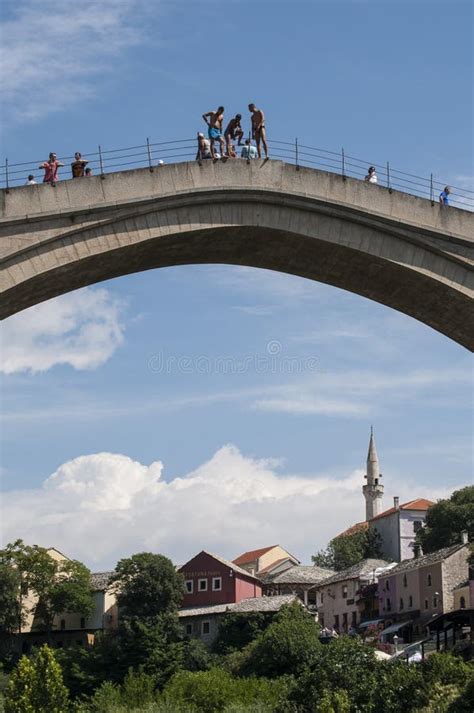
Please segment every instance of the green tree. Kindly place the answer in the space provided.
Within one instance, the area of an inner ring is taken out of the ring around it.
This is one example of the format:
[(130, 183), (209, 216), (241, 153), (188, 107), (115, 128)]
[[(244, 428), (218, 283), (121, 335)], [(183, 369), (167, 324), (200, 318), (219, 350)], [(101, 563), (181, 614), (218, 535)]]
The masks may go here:
[(90, 581), (90, 571), (81, 563), (75, 560), (56, 560), (51, 557), (46, 549), (38, 546), (27, 546), (20, 540), (0, 551), (0, 558), (4, 561), (9, 560), (21, 575), (20, 594), (20, 606), (23, 610), (21, 595), (27, 590), (38, 598), (33, 610), (36, 617), (48, 633), (52, 631), (55, 617), (59, 614), (74, 612), (86, 616), (93, 610), (93, 602)]
[(35, 684), (35, 669), (31, 660), (23, 655), (18, 664), (11, 674), (7, 685), (5, 701), (5, 713), (35, 713), (33, 698), (33, 691)]
[(182, 601), (184, 590), (184, 581), (182, 575), (177, 572), (172, 562), (161, 554), (145, 553), (136, 554), (129, 558), (118, 561), (112, 581), (115, 585), (120, 616), (122, 620), (131, 619), (150, 620), (159, 615), (166, 612), (176, 612)]
[(365, 529), (361, 529), (349, 535), (343, 535), (332, 539), (327, 548), (312, 556), (312, 559), (315, 565), (340, 571), (357, 563), (366, 558), (379, 558), (382, 556), (381, 545), (381, 538), (375, 529), (369, 527)]
[(453, 492), (450, 498), (440, 500), (429, 508), (426, 515), (425, 526), (417, 532), (417, 541), (422, 545), (424, 553), (429, 553), (448, 546), (461, 543), (461, 532), (467, 531), (470, 542), (474, 540), (474, 486), (468, 486), (457, 491)]
[(0, 561), (0, 634), (9, 634), (19, 630), (21, 627), (22, 611), (21, 606), (21, 573), (11, 563)]
[(351, 711), (378, 712), (373, 705), (373, 696), (378, 684), (377, 673), (379, 666), (373, 650), (366, 646), (359, 640), (344, 636), (327, 645), (321, 646), (317, 656), (313, 658), (310, 666), (305, 667), (298, 679), (297, 685), (291, 693), (290, 698), (303, 710), (313, 710), (318, 701), (324, 697), (326, 691), (344, 690), (349, 697), (351, 704)]
[(319, 653), (322, 646), (319, 640), (319, 628), (314, 619), (297, 601), (296, 603), (283, 607), (270, 625), (248, 648), (248, 654), (243, 666), (243, 673), (247, 675), (265, 676), (273, 678), (287, 674), (293, 674), (298, 675)]
[(48, 646), (44, 645), (39, 651), (34, 659), (35, 673), (35, 686), (33, 698), (36, 708), (37, 713), (65, 713), (68, 707), (68, 691), (63, 682), (62, 671), (60, 665), (56, 660), (53, 652)]
[(223, 618), (219, 625), (218, 633), (213, 645), (213, 652), (220, 654), (227, 654), (236, 650), (241, 650), (269, 626), (275, 616), (258, 612), (249, 614), (229, 613)]
[(45, 644), (31, 660), (24, 656), (11, 674), (7, 689), (5, 704), (5, 713), (65, 713), (68, 708), (68, 691), (63, 682), (61, 667), (56, 660), (53, 651)]

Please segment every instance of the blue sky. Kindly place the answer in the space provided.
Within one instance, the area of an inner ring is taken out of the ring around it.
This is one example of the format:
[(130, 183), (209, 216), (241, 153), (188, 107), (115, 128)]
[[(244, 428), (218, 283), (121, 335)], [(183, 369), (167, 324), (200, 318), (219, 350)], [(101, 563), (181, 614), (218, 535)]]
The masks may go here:
[[(4, 539), (17, 537), (57, 547), (95, 567), (113, 565), (117, 557), (150, 547), (182, 561), (203, 547), (231, 557), (248, 548), (279, 542), (305, 560), (332, 536), (363, 516), (362, 483), (370, 423), (374, 424), (389, 508), (392, 497), (440, 496), (472, 480), (471, 360), (466, 350), (410, 318), (346, 292), (294, 277), (230, 266), (192, 266), (135, 274), (59, 298), (8, 320), (4, 326), (2, 464)], [(387, 1), (317, 2), (153, 3), (129, 0), (82, 3), (28, 0), (3, 3), (4, 86), (2, 155), (18, 161), (93, 149), (99, 142), (106, 148), (191, 136), (202, 127), (201, 114), (222, 102), (230, 112), (243, 112), (250, 100), (265, 108), (270, 137), (302, 140), (381, 163), (388, 159), (397, 167), (472, 189), (472, 8), (470, 2)], [(223, 362), (235, 361), (234, 373), (222, 373)], [(91, 553), (89, 536), (99, 544)]]

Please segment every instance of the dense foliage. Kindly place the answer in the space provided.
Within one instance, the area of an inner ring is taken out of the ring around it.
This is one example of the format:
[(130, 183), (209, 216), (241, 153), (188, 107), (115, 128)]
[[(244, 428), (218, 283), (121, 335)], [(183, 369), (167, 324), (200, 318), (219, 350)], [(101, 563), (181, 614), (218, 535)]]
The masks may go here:
[(461, 533), (466, 530), (470, 542), (474, 542), (474, 486), (468, 486), (457, 491), (453, 492), (450, 498), (440, 500), (428, 509), (426, 517), (425, 526), (418, 531), (417, 539), (426, 554), (450, 545), (459, 544), (461, 540)]
[[(27, 591), (36, 600), (28, 613), (32, 613), (47, 633), (53, 630), (55, 616), (59, 614), (72, 612), (86, 616), (92, 611), (93, 603), (90, 581), (90, 571), (80, 562), (73, 560), (57, 560), (52, 558), (46, 549), (35, 545), (30, 547), (19, 540), (14, 543), (8, 544), (5, 549), (0, 550), (0, 562), (5, 568), (12, 583), (10, 594), (10, 607), (9, 620), (13, 617), (12, 600), (16, 599), (18, 609), (24, 616), (24, 596)], [(21, 628), (22, 619), (18, 616), (18, 626), (13, 628)], [(16, 573), (16, 579), (12, 574), (13, 569)]]
[(312, 557), (314, 564), (318, 566), (340, 571), (357, 563), (366, 558), (382, 558), (381, 545), (381, 537), (373, 528), (362, 528), (351, 534), (345, 535), (341, 535), (331, 540), (326, 550), (322, 550)]
[(144, 552), (118, 562), (112, 580), (116, 587), (117, 593), (117, 602), (122, 620), (138, 619), (150, 622), (164, 613), (177, 610), (181, 603), (184, 592), (184, 584), (183, 577), (176, 570), (171, 560), (161, 555)]
[(22, 657), (18, 665), (10, 677), (6, 693), (5, 708), (5, 713), (47, 713), (65, 713), (69, 706), (69, 693), (63, 682), (61, 667), (56, 660), (51, 649), (45, 644), (33, 658)]
[(209, 652), (201, 642), (184, 637), (177, 616), (183, 585), (171, 562), (164, 557), (143, 553), (118, 563), (114, 579), (123, 608), (117, 629), (97, 636), (93, 648), (72, 647), (54, 652), (46, 646), (28, 657), (23, 656), (9, 677), (5, 713), (126, 713), (130, 711), (149, 713), (377, 713), (464, 713), (473, 710), (473, 666), (450, 654), (433, 654), (423, 663), (379, 662), (373, 649), (356, 637), (342, 636), (328, 644), (320, 643), (318, 626), (307, 610), (298, 603), (283, 607), (277, 615), (230, 615), (225, 618), (213, 651)]

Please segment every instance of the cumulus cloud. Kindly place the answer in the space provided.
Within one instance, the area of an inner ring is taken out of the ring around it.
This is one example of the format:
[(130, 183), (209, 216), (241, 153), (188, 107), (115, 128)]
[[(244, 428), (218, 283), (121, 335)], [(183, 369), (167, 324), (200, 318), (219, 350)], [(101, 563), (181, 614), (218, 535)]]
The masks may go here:
[(139, 30), (138, 21), (146, 5), (139, 0), (83, 0), (79, 2), (72, 0), (17, 0), (4, 13), (5, 18), (0, 26), (3, 49), (0, 69), (2, 76), (3, 101), (18, 118), (30, 119), (45, 116), (88, 98), (100, 90), (107, 67), (117, 72), (118, 57), (128, 48), (143, 42), (143, 32)]
[(108, 360), (123, 340), (123, 326), (120, 318), (123, 305), (105, 289), (86, 288), (37, 305), (7, 319), (2, 326), (2, 351), (0, 369), (5, 373), (9, 374), (17, 372), (42, 372), (60, 364), (67, 364), (79, 370), (96, 368)]
[[(231, 558), (248, 549), (280, 543), (305, 562), (332, 537), (352, 523), (364, 518), (364, 506), (361, 491), (364, 472), (357, 470), (339, 479), (326, 475), (307, 477), (278, 475), (278, 460), (246, 457), (234, 446), (228, 445), (219, 449), (212, 458), (190, 473), (167, 481), (163, 479), (163, 464), (158, 460), (147, 466), (121, 454), (103, 453), (82, 456), (61, 465), (38, 489), (4, 493), (3, 539), (9, 542), (21, 536), (27, 542), (56, 547), (68, 555), (81, 559), (94, 569), (113, 566), (118, 559), (138, 551), (149, 550), (166, 554), (177, 563), (183, 563), (203, 548)], [(397, 481), (397, 493), (403, 500), (413, 499), (413, 484)], [(442, 497), (447, 491), (433, 492), (417, 486), (416, 496)]]

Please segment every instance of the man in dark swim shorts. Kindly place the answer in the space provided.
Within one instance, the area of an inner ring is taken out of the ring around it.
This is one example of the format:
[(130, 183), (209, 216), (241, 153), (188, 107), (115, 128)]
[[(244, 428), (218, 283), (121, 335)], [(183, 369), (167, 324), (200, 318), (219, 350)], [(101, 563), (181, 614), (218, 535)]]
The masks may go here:
[(230, 120), (226, 128), (224, 133), (224, 137), (227, 149), (227, 153), (229, 156), (229, 150), (233, 140), (238, 139), (238, 144), (240, 147), (243, 136), (243, 131), (240, 124), (241, 120), (241, 114), (237, 114), (234, 118)]
[(251, 113), (252, 131), (252, 136), (255, 140), (258, 154), (258, 157), (261, 158), (261, 153), (260, 142), (262, 142), (267, 159), (268, 157), (268, 148), (266, 139), (265, 120), (263, 111), (256, 108), (255, 104), (251, 103), (248, 107)]
[(224, 114), (224, 107), (220, 106), (216, 111), (213, 111), (203, 114), (203, 118), (208, 126), (208, 134), (210, 141), (210, 150), (213, 159), (216, 158), (214, 148), (215, 141), (219, 142), (221, 150), (221, 156), (224, 156), (224, 150), (225, 142), (222, 133), (222, 129)]

